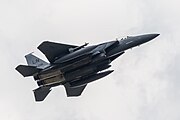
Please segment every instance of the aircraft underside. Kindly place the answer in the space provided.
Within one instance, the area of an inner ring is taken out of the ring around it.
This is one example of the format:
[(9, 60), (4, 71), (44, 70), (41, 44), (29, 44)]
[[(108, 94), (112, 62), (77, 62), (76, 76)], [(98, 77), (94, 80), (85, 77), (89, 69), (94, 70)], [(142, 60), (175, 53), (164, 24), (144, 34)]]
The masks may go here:
[(64, 85), (66, 92), (68, 97), (76, 96), (80, 96), (83, 91), (87, 85), (89, 83), (102, 78), (108, 75), (114, 71), (112, 70), (106, 70), (111, 67), (110, 63), (114, 60), (120, 56), (125, 53), (125, 51), (133, 47), (138, 46), (151, 40), (158, 36), (160, 34), (147, 34), (145, 35), (141, 35), (132, 37), (128, 37), (124, 39), (107, 42), (100, 44), (96, 45), (88, 46), (88, 42), (81, 46), (71, 45), (59, 43), (50, 42), (46, 41), (42, 43), (37, 48), (45, 55), (49, 62), (50, 63), (46, 62), (35, 56), (32, 53), (25, 56), (28, 65), (18, 65), (16, 68), (17, 71), (25, 77), (33, 76), (35, 81), (37, 82), (38, 88), (33, 90), (36, 101), (43, 101), (50, 92), (52, 87), (60, 85)]

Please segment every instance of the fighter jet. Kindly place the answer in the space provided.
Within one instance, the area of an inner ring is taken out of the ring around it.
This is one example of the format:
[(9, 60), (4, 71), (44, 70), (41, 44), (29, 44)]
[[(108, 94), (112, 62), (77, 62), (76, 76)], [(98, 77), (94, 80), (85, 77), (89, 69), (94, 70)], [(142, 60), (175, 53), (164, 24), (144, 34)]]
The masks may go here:
[(37, 48), (45, 55), (49, 62), (48, 63), (33, 55), (32, 53), (25, 56), (28, 65), (18, 65), (16, 68), (17, 71), (25, 77), (33, 76), (39, 87), (37, 89), (33, 90), (36, 101), (43, 101), (49, 93), (53, 87), (63, 85), (65, 88), (67, 96), (70, 97), (80, 96), (83, 91), (88, 83), (95, 81), (104, 77), (112, 73), (114, 70), (106, 70), (111, 67), (110, 63), (114, 60), (120, 56), (125, 53), (125, 51), (134, 47), (138, 46), (151, 40), (157, 37), (160, 34), (144, 34), (146, 35), (129, 36), (120, 40), (118, 39), (112, 41), (106, 42), (100, 44), (88, 46), (88, 43), (83, 44), (85, 45), (80, 46), (65, 44), (46, 41), (40, 44)]

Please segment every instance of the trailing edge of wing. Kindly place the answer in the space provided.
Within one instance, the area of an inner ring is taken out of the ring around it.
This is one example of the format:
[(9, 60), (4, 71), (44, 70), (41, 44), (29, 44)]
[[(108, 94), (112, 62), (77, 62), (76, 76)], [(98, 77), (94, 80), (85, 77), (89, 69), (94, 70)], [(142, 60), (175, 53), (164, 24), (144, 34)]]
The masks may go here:
[(78, 46), (64, 44), (51, 42), (47, 41), (46, 41), (42, 43), (38, 46), (38, 49), (46, 56), (50, 63), (53, 63), (55, 61), (56, 57), (61, 57), (69, 53), (69, 48), (74, 48)]
[(66, 90), (67, 97), (71, 97), (80, 96), (84, 89), (85, 89), (86, 85), (74, 88), (72, 88), (68, 85), (64, 85)]
[(20, 65), (15, 68), (20, 74), (21, 74), (25, 77), (32, 76), (36, 73), (40, 71), (41, 70), (43, 70), (35, 67), (36, 66), (34, 66)]

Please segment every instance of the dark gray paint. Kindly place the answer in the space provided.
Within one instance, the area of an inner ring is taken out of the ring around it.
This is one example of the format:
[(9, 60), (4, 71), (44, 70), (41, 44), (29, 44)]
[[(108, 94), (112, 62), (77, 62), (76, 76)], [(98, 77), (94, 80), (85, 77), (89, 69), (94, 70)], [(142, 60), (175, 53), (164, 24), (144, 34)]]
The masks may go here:
[[(110, 63), (121, 55), (127, 50), (133, 47), (138, 46), (151, 40), (158, 36), (160, 34), (148, 34), (144, 35), (134, 36), (129, 37), (119, 40), (107, 42), (97, 45), (89, 46), (85, 47), (87, 44), (80, 46), (69, 45), (58, 43), (48, 42), (44, 42), (37, 48), (43, 52), (51, 64), (49, 64), (31, 54), (29, 54), (26, 58), (29, 66), (20, 65), (16, 67), (16, 70), (21, 73), (24, 77), (29, 76), (33, 76), (37, 82), (39, 87), (34, 92), (36, 101), (43, 101), (50, 91), (50, 88), (56, 86), (61, 85), (65, 85), (66, 92), (68, 97), (77, 96), (81, 95), (82, 92), (88, 83), (89, 83), (106, 76), (112, 72), (111, 70), (103, 71), (110, 67)], [(39, 69), (43, 67), (45, 69)]]

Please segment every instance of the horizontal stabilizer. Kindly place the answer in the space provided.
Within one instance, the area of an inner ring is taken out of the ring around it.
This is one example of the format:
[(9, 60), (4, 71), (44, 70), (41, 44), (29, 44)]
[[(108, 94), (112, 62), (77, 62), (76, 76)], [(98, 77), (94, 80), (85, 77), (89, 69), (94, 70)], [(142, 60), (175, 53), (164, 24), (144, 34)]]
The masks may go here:
[(39, 88), (38, 88), (34, 90), (33, 90), (36, 102), (37, 101), (43, 101), (49, 93), (51, 90), (50, 88), (52, 87), (41, 87)]
[(35, 67), (36, 66), (34, 66), (20, 65), (15, 68), (20, 74), (21, 74), (25, 77), (32, 76), (36, 73), (40, 71), (41, 70), (43, 70)]
[(85, 88), (87, 84), (84, 85), (79, 87), (73, 88), (70, 87), (69, 84), (65, 84), (64, 86), (65, 86), (67, 97), (71, 97), (80, 96), (83, 91)]

